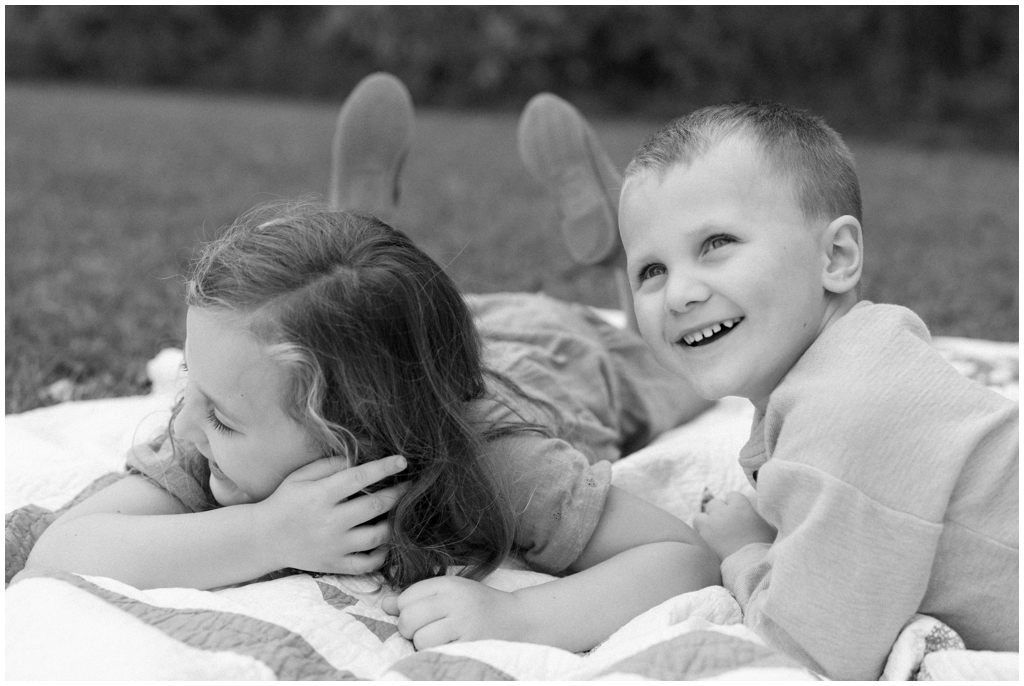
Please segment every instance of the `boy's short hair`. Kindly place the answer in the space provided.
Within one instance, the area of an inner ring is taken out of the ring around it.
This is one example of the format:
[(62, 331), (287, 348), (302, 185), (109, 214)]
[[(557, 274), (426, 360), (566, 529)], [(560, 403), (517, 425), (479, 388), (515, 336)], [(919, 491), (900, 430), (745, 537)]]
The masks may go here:
[(861, 220), (861, 195), (852, 154), (840, 136), (820, 118), (808, 112), (777, 103), (757, 102), (741, 102), (702, 108), (671, 122), (645, 140), (626, 169), (626, 178), (648, 170), (663, 175), (675, 164), (692, 162), (735, 133), (749, 135), (763, 152), (765, 161), (773, 171), (793, 180), (802, 211), (807, 218), (834, 218), (849, 214)]

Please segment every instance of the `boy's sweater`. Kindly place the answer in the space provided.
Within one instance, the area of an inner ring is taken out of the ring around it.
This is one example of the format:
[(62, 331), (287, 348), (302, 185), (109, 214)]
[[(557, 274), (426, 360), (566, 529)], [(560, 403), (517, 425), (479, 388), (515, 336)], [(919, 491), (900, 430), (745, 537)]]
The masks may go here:
[(819, 336), (770, 396), (765, 415), (755, 417), (751, 439), (741, 452), (740, 462), (757, 488), (757, 511), (779, 532), (774, 545), (748, 545), (722, 561), (723, 580), (745, 608), (745, 623), (769, 641), (834, 679), (877, 679), (900, 629), (918, 612), (938, 618), (960, 633), (969, 649), (1018, 651), (1019, 552), (1018, 507), (1019, 405), (963, 377), (931, 347), (926, 327), (914, 313), (902, 307), (861, 302)]

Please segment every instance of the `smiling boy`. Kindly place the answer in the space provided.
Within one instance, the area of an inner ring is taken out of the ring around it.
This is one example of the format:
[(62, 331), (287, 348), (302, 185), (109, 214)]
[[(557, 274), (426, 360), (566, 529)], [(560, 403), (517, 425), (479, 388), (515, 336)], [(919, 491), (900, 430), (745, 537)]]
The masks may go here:
[(620, 201), (620, 228), (639, 330), (659, 361), (710, 400), (732, 395), (748, 398), (755, 407), (754, 426), (739, 461), (757, 491), (757, 508), (737, 493), (713, 500), (693, 524), (720, 556), (724, 582), (744, 607), (745, 622), (767, 640), (833, 679), (876, 679), (901, 628), (918, 612), (936, 617), (955, 629), (972, 649), (1018, 651), (1018, 405), (964, 378), (932, 349), (924, 322), (906, 308), (857, 300), (863, 261), (860, 191), (849, 150), (838, 135), (815, 116), (777, 104), (740, 104), (702, 109), (665, 127), (646, 141), (628, 167)]

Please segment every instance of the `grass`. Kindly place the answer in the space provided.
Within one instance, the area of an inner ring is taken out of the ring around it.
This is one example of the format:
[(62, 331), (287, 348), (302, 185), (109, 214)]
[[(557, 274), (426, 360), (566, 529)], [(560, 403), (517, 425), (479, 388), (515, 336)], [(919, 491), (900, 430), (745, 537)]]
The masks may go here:
[[(54, 402), (46, 387), (66, 378), (73, 399), (135, 394), (146, 391), (145, 363), (164, 347), (181, 344), (184, 311), (179, 278), (198, 243), (256, 203), (326, 191), (336, 107), (275, 101), (10, 84), (6, 88), (6, 367), (5, 412), (18, 412)], [(934, 334), (1018, 341), (1018, 162), (1016, 146), (1003, 154), (965, 150), (902, 149), (854, 140), (865, 201), (867, 256), (864, 298), (907, 305), (922, 315)], [(614, 288), (607, 273), (573, 267), (557, 233), (553, 203), (523, 169), (516, 152), (514, 115), (422, 111), (417, 114), (416, 138), (404, 178), (401, 210), (391, 219), (441, 262), (466, 291), (537, 290), (599, 306), (614, 306)], [(615, 160), (622, 165), (657, 121), (595, 120), (594, 125)]]

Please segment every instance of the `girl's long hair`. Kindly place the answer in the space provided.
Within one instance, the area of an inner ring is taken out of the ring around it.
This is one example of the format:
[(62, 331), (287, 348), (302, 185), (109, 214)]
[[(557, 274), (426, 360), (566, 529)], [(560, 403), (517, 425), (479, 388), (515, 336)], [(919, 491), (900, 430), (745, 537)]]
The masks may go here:
[(228, 310), (249, 317), (253, 334), (266, 345), (266, 352), (284, 368), (290, 381), (289, 397), (283, 400), (288, 413), (304, 427), (323, 454), (344, 455), (354, 465), (401, 453), (409, 464), (403, 472), (370, 488), (375, 490), (403, 480), (411, 485), (389, 515), (392, 548), (380, 573), (382, 583), (401, 588), (461, 564), (464, 577), (480, 578), (495, 568), (513, 547), (514, 525), (512, 510), (478, 460), (483, 432), (470, 421), (469, 406), (487, 394), (480, 338), (462, 295), (440, 266), (401, 233), (373, 217), (306, 204), (261, 207), (241, 217), (220, 239), (206, 245), (194, 266), (186, 288), (189, 306)]

